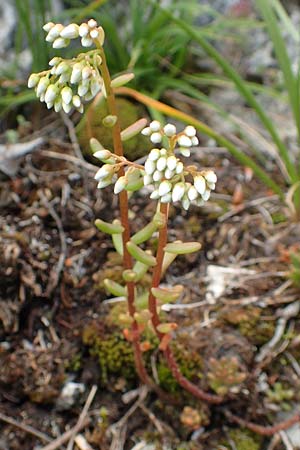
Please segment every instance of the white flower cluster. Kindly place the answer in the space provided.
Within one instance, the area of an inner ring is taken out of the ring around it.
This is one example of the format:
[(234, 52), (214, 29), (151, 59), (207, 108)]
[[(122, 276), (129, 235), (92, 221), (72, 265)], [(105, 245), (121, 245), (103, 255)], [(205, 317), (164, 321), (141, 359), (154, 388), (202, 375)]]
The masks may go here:
[(81, 43), (83, 47), (89, 47), (93, 45), (95, 39), (99, 39), (102, 46), (103, 44), (105, 35), (102, 27), (98, 25), (94, 19), (90, 19), (87, 23), (83, 23), (79, 25), (73, 23), (66, 26), (59, 23), (57, 24), (50, 22), (44, 25), (43, 29), (48, 33), (46, 37), (46, 41), (52, 43), (53, 48), (57, 49), (67, 47), (72, 39), (81, 38)]
[(173, 124), (166, 124), (163, 128), (159, 121), (155, 120), (150, 123), (150, 125), (143, 129), (142, 133), (144, 136), (148, 136), (153, 144), (160, 144), (162, 141), (164, 136), (173, 140), (174, 140), (174, 144), (178, 144), (180, 152), (183, 156), (190, 157), (190, 147), (198, 145), (199, 142), (196, 136), (196, 129), (192, 126), (187, 126), (184, 131), (178, 134), (176, 128)]
[[(196, 137), (196, 129), (192, 126), (187, 126), (182, 133), (176, 134), (176, 129), (174, 125), (168, 123), (163, 129), (158, 121), (154, 121), (149, 124), (151, 125), (142, 131), (142, 134), (150, 136), (150, 140), (154, 135), (154, 142), (161, 141), (156, 134), (161, 138), (164, 134), (169, 140), (169, 149), (163, 148), (159, 149), (155, 148), (151, 150), (145, 163), (144, 168), (145, 173), (144, 178), (144, 186), (153, 185), (154, 189), (150, 197), (163, 203), (167, 203), (180, 201), (184, 209), (187, 210), (192, 202), (199, 206), (209, 199), (212, 190), (214, 190), (217, 179), (216, 174), (211, 170), (204, 170), (198, 173), (193, 166), (185, 168), (183, 162), (173, 154), (176, 144), (179, 145), (180, 153), (188, 157), (190, 153), (189, 147), (198, 144), (198, 140)], [(185, 176), (189, 176), (193, 179), (193, 183), (186, 181)]]
[(108, 150), (103, 149), (98, 151), (93, 154), (93, 156), (102, 161), (104, 164), (97, 172), (94, 178), (98, 181), (97, 188), (104, 188), (114, 183), (115, 183), (114, 189), (114, 193), (118, 194), (125, 189), (129, 191), (135, 191), (143, 186), (143, 180), (141, 170), (137, 168), (133, 167), (129, 167), (126, 171), (124, 175), (118, 178), (117, 175), (118, 168), (117, 161), (113, 154)]
[(78, 55), (83, 59), (76, 58), (73, 60), (65, 60), (59, 57), (54, 58), (48, 63), (52, 68), (47, 71), (39, 73), (34, 73), (29, 77), (28, 84), (28, 88), (34, 88), (37, 96), (41, 101), (46, 103), (48, 109), (54, 107), (55, 111), (58, 112), (63, 109), (68, 114), (74, 106), (81, 114), (83, 111), (83, 101), (91, 101), (102, 88), (102, 79), (100, 75), (93, 65), (93, 61), (87, 56)]

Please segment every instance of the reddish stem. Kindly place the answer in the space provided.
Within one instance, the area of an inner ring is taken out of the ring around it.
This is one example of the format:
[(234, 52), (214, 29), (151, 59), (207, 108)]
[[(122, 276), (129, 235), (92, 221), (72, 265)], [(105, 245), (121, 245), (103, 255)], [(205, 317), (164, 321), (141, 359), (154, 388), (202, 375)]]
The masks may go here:
[[(128, 195), (126, 189), (119, 194), (120, 213), (122, 226), (124, 227), (124, 231), (122, 235), (123, 243), (123, 264), (125, 269), (132, 269), (133, 265), (131, 256), (127, 250), (126, 244), (130, 239), (130, 227), (128, 213)], [(142, 353), (140, 347), (140, 335), (137, 322), (134, 319), (131, 327), (132, 337), (132, 341), (134, 352), (135, 364), (137, 372), (141, 380), (145, 384), (149, 384), (149, 378), (143, 363)], [(113, 90), (111, 87), (111, 79), (106, 60), (105, 54), (101, 46), (97, 45), (101, 53), (102, 63), (100, 68), (104, 83), (107, 95), (107, 101), (109, 113), (119, 118), (115, 97)], [(118, 119), (112, 129), (114, 150), (115, 154), (122, 157), (124, 153), (121, 137), (121, 131), (120, 124)], [(134, 302), (135, 292), (135, 282), (127, 282), (127, 297), (128, 311), (133, 320), (136, 310)], [(118, 176), (120, 177), (124, 175), (124, 168), (122, 165), (118, 172)]]
[(258, 434), (265, 436), (272, 436), (280, 431), (285, 430), (289, 428), (296, 423), (300, 421), (300, 413), (297, 413), (288, 419), (277, 424), (272, 426), (264, 426), (249, 422), (237, 416), (227, 412), (226, 415), (231, 421), (236, 423), (241, 426), (247, 428), (252, 431)]
[[(183, 388), (199, 399), (210, 403), (219, 404), (223, 402), (223, 397), (217, 395), (209, 394), (205, 392), (187, 379), (182, 374), (169, 345), (163, 351), (170, 370), (177, 381)], [(165, 226), (159, 230), (158, 248), (156, 257), (157, 263), (153, 272), (152, 283), (151, 287), (158, 287), (161, 279), (164, 254), (164, 248), (167, 243), (167, 226), (169, 207), (168, 203), (162, 203), (160, 207), (160, 211), (165, 217)], [(160, 323), (159, 316), (157, 310), (157, 303), (155, 298), (151, 291), (149, 294), (148, 306), (152, 316), (152, 323), (156, 333), (161, 343), (165, 335), (157, 330), (157, 328)]]

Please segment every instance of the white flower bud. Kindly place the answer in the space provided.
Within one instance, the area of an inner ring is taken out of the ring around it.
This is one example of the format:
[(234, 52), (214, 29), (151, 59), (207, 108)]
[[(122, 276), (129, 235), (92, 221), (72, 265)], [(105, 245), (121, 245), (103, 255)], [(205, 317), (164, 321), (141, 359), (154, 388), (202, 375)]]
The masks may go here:
[(175, 172), (174, 170), (171, 170), (167, 168), (166, 169), (164, 173), (165, 178), (169, 180), (170, 179), (174, 176)]
[(171, 202), (172, 198), (171, 193), (169, 193), (164, 195), (160, 198), (160, 202), (163, 203), (167, 203)]
[(66, 86), (61, 90), (61, 95), (62, 99), (65, 104), (70, 104), (72, 100), (73, 94), (72, 89), (70, 87)]
[(53, 26), (48, 33), (45, 39), (48, 42), (52, 42), (57, 38), (59, 38), (61, 32), (64, 28), (65, 27), (61, 24), (57, 24)]
[(55, 25), (53, 22), (49, 22), (47, 23), (43, 26), (43, 30), (48, 33)]
[(167, 158), (167, 166), (171, 171), (175, 169), (177, 164), (177, 158), (173, 155), (172, 155)]
[(64, 84), (70, 81), (70, 73), (68, 72), (66, 72), (62, 74), (61, 75), (58, 80), (59, 85), (60, 84)]
[(93, 78), (90, 83), (90, 89), (93, 96), (94, 96), (101, 90), (101, 86), (98, 79), (94, 78)]
[(198, 192), (194, 186), (191, 186), (188, 190), (187, 194), (190, 201), (195, 201), (199, 194)]
[(149, 126), (152, 132), (157, 132), (161, 129), (161, 125), (159, 121), (155, 120), (151, 122)]
[(155, 144), (161, 143), (162, 139), (162, 137), (160, 133), (158, 132), (154, 132), (150, 137), (151, 142)]
[(89, 89), (89, 85), (90, 84), (86, 83), (83, 82), (78, 85), (78, 94), (81, 98), (82, 97), (88, 93)]
[(103, 149), (104, 150), (100, 150), (94, 153), (93, 154), (94, 157), (102, 161), (104, 161), (108, 159), (112, 156), (112, 154), (109, 150)]
[(118, 194), (125, 189), (126, 185), (128, 184), (128, 180), (127, 180), (126, 176), (121, 176), (116, 182), (114, 188), (114, 193), (117, 194)]
[(152, 179), (151, 175), (146, 175), (143, 178), (144, 187), (145, 186), (152, 184)]
[(80, 108), (81, 104), (81, 100), (79, 96), (78, 95), (74, 95), (72, 98), (72, 104), (75, 106), (73, 107)]
[(215, 190), (215, 188), (216, 184), (214, 183), (207, 182), (207, 185), (210, 190)]
[(98, 37), (99, 33), (97, 29), (94, 29), (90, 31), (90, 36), (92, 39), (96, 39)]
[(28, 88), (32, 88), (36, 86), (37, 86), (38, 82), (39, 84), (40, 79), (39, 75), (35, 73), (31, 74), (28, 80)]
[(193, 146), (197, 146), (199, 143), (199, 142), (198, 138), (195, 136), (191, 138), (191, 141)]
[(89, 66), (85, 66), (82, 70), (82, 79), (85, 80), (91, 77), (92, 73), (92, 70)]
[(208, 183), (216, 183), (217, 181), (217, 177), (215, 173), (211, 170), (209, 170), (205, 172), (204, 175), (205, 178)]
[(61, 111), (62, 109), (62, 101), (60, 97), (56, 99), (54, 103), (54, 109), (56, 113), (57, 111), (57, 113)]
[(62, 102), (62, 108), (67, 115), (71, 110), (72, 108), (72, 104), (71, 103), (67, 104), (64, 102)]
[(93, 45), (93, 41), (90, 37), (86, 36), (88, 37), (82, 37), (81, 42), (82, 46), (85, 47), (89, 47)]
[(65, 61), (61, 62), (55, 67), (55, 73), (56, 75), (60, 75), (65, 72), (69, 70), (70, 67), (69, 66)]
[(180, 201), (184, 195), (185, 193), (185, 184), (182, 182), (177, 182), (173, 188), (172, 193), (172, 200), (173, 202)]
[(158, 190), (155, 190), (151, 193), (150, 198), (153, 200), (157, 200), (161, 197), (160, 196), (158, 192)]
[(207, 201), (210, 197), (211, 192), (208, 188), (202, 195), (202, 199), (205, 201)]
[(195, 136), (196, 136), (196, 131), (195, 127), (191, 126), (187, 126), (184, 131), (185, 135), (191, 138)]
[(67, 47), (69, 45), (70, 41), (67, 39), (62, 38), (58, 37), (60, 38), (55, 39), (52, 46), (53, 46), (54, 49), (58, 49)]
[(158, 190), (160, 196), (163, 196), (169, 193), (172, 189), (172, 183), (166, 180), (160, 183)]
[(183, 171), (184, 167), (182, 162), (180, 161), (179, 161), (176, 166), (176, 170), (175, 168), (176, 174), (181, 174)]
[(159, 158), (156, 163), (157, 170), (161, 171), (165, 170), (165, 169), (167, 165), (167, 158), (164, 156), (163, 156)]
[(183, 135), (178, 138), (178, 145), (181, 147), (186, 147), (188, 148), (192, 146), (192, 143), (190, 138), (184, 135)]
[(72, 23), (67, 26), (60, 32), (60, 36), (63, 38), (68, 39), (74, 39), (78, 37), (79, 37), (79, 26), (76, 24)]
[(82, 37), (86, 37), (89, 33), (89, 28), (88, 24), (84, 23), (82, 23), (79, 27), (79, 35)]
[(45, 93), (45, 102), (47, 103), (54, 102), (55, 99), (58, 93), (58, 91), (57, 87), (51, 84), (50, 84), (47, 89)]
[(96, 181), (97, 180), (98, 181), (114, 174), (114, 168), (110, 165), (108, 165), (106, 164), (99, 169), (94, 177)]
[(167, 154), (167, 150), (165, 148), (161, 148), (160, 151), (160, 156), (166, 156)]
[(73, 67), (71, 76), (70, 81), (73, 84), (77, 83), (81, 80), (82, 76), (82, 71), (83, 67), (81, 63), (75, 63)]
[(41, 102), (44, 102), (45, 98), (45, 94), (43, 92), (40, 96), (40, 98), (39, 98)]
[(53, 67), (54, 66), (55, 66), (60, 63), (61, 59), (60, 57), (56, 57), (52, 58), (49, 62), (49, 65)]
[(50, 83), (49, 78), (46, 76), (45, 76), (41, 78), (37, 86), (36, 93), (39, 98), (42, 94), (44, 94), (46, 90)]
[(165, 134), (167, 137), (171, 137), (175, 135), (176, 133), (176, 127), (172, 124), (166, 124), (163, 129)]
[(92, 19), (90, 19), (87, 24), (88, 24), (89, 29), (90, 28), (94, 28), (97, 27), (98, 24), (97, 24), (96, 20)]
[(143, 135), (146, 136), (150, 136), (152, 132), (150, 128), (151, 127), (147, 127), (145, 128), (141, 131), (142, 136)]
[(160, 171), (156, 170), (153, 174), (153, 181), (156, 182), (160, 181), (163, 177), (163, 173)]
[(148, 157), (149, 160), (154, 161), (158, 160), (160, 156), (160, 152), (159, 149), (152, 149), (149, 154)]
[(190, 200), (186, 197), (188, 196), (184, 196), (182, 200), (182, 205), (185, 210), (188, 210), (190, 205)]
[(200, 195), (203, 195), (206, 190), (206, 183), (204, 177), (200, 175), (201, 176), (196, 176), (194, 179), (194, 185), (196, 189)]
[(55, 102), (46, 102), (47, 109), (51, 109), (53, 107), (54, 103)]
[(180, 151), (181, 155), (185, 157), (189, 157), (190, 155), (190, 150), (186, 148), (181, 148)]
[(155, 170), (156, 170), (156, 166), (154, 162), (148, 159), (147, 159), (144, 166), (145, 171), (147, 175), (152, 175)]
[(100, 180), (97, 186), (97, 188), (102, 189), (100, 188), (104, 188), (108, 186), (112, 183), (112, 178), (113, 177), (109, 176), (105, 178), (101, 180)]

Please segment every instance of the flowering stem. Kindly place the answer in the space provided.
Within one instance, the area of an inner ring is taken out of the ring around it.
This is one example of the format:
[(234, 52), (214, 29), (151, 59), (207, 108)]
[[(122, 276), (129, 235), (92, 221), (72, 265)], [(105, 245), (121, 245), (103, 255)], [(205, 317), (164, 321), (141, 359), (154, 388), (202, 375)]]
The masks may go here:
[[(164, 346), (163, 351), (168, 365), (174, 377), (181, 386), (199, 399), (211, 403), (218, 404), (223, 402), (223, 397), (216, 395), (206, 393), (182, 375), (182, 374), (169, 345), (168, 344)], [(151, 287), (158, 287), (162, 276), (162, 267), (164, 255), (164, 248), (167, 243), (167, 235), (168, 227), (167, 223), (168, 219), (169, 207), (169, 203), (161, 203), (160, 207), (160, 211), (165, 217), (165, 226), (159, 230), (158, 247), (156, 257), (157, 263), (154, 269), (153, 274)], [(149, 311), (151, 312), (152, 316), (151, 320), (156, 333), (161, 343), (166, 335), (158, 331), (157, 327), (160, 323), (159, 316), (157, 310), (157, 304), (156, 299), (150, 290), (148, 303)]]
[[(144, 384), (149, 384), (148, 375), (144, 366), (140, 346), (140, 335), (138, 325), (134, 317), (136, 310), (134, 302), (135, 292), (135, 282), (127, 282), (127, 299), (128, 311), (133, 320), (131, 328), (132, 336), (132, 341), (134, 353), (136, 370), (141, 380)], [(128, 214), (128, 195), (126, 190), (120, 191), (119, 198), (121, 223), (124, 228), (124, 231), (122, 235), (123, 243), (123, 263), (125, 269), (132, 269), (133, 265), (131, 256), (128, 252), (126, 246), (127, 243), (130, 239), (130, 228)], [(114, 93), (111, 84), (111, 79), (106, 60), (105, 54), (102, 47), (99, 42), (96, 42), (102, 59), (102, 64), (100, 65), (100, 69), (106, 91), (109, 114), (119, 117)], [(118, 119), (112, 129), (114, 150), (115, 154), (119, 157), (123, 157), (123, 146), (121, 138), (121, 130), (119, 121)], [(121, 165), (118, 172), (119, 177), (124, 176), (124, 167)]]

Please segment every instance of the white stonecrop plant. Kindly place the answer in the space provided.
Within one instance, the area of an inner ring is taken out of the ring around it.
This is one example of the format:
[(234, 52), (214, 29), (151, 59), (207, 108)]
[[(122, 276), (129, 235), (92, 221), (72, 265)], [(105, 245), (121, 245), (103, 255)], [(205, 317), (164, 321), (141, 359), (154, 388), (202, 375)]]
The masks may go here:
[[(82, 53), (70, 60), (59, 57), (54, 57), (49, 63), (51, 68), (46, 71), (31, 74), (28, 80), (28, 88), (34, 88), (37, 96), (41, 102), (45, 102), (48, 109), (54, 107), (56, 112), (63, 110), (68, 113), (74, 108), (82, 113), (83, 111), (83, 102), (92, 100), (96, 96), (99, 91), (104, 89), (103, 81), (98, 68), (101, 63), (101, 59), (96, 49), (85, 53)], [(102, 45), (104, 41), (105, 34), (103, 29), (94, 19), (90, 19), (87, 23), (78, 24), (70, 24), (66, 26), (49, 22), (43, 28), (47, 32), (46, 41), (52, 43), (53, 48), (57, 49), (67, 47), (72, 39), (81, 38), (81, 45), (84, 47), (91, 47), (94, 43), (93, 39), (99, 39)]]
[[(115, 182), (114, 191), (117, 195), (123, 190), (133, 191), (145, 186), (152, 186), (153, 188), (150, 198), (154, 200), (158, 200), (162, 203), (181, 202), (184, 209), (188, 210), (191, 204), (200, 206), (209, 199), (211, 192), (215, 187), (217, 180), (216, 174), (210, 169), (198, 171), (195, 166), (186, 165), (174, 154), (177, 149), (184, 156), (190, 156), (190, 147), (198, 144), (195, 127), (187, 126), (183, 132), (177, 133), (176, 127), (172, 124), (168, 124), (163, 127), (156, 119), (147, 127), (142, 130), (142, 134), (150, 137), (151, 141), (157, 143), (165, 141), (167, 145), (161, 148), (154, 148), (150, 151), (143, 167), (123, 158), (119, 158), (108, 150), (98, 149), (95, 141), (92, 146), (95, 152), (94, 156), (105, 164), (96, 173), (95, 178), (98, 182), (98, 188), (103, 188)], [(118, 178), (117, 174), (121, 166), (128, 166), (125, 175)]]

